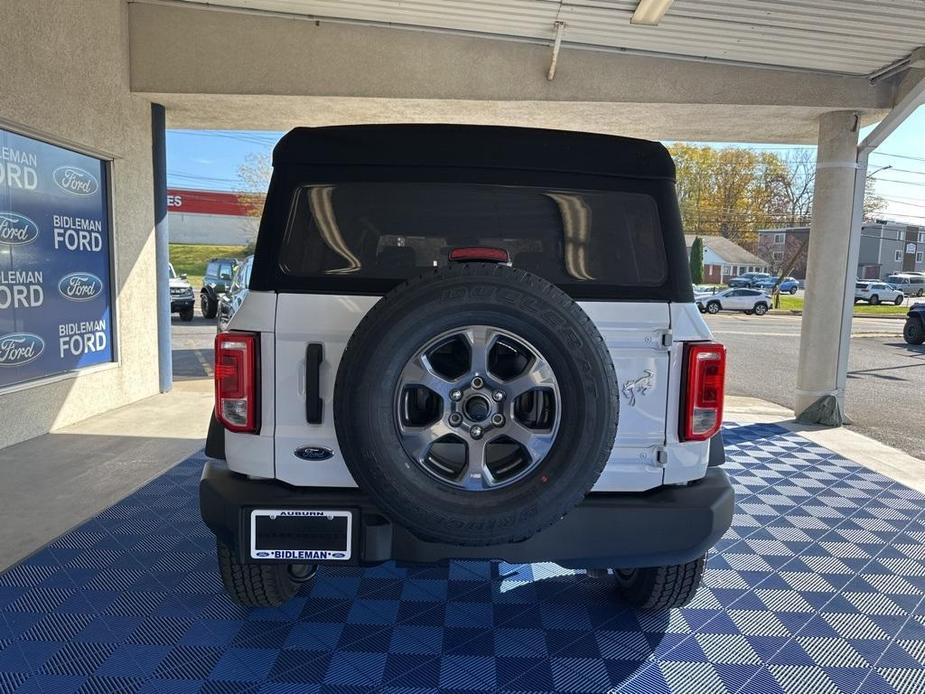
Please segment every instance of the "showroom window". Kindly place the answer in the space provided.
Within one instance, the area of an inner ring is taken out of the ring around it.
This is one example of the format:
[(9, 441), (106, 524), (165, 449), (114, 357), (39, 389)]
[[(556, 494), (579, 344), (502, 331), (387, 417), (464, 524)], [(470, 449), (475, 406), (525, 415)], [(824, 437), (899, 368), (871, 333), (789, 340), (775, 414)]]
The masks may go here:
[(0, 388), (104, 363), (114, 361), (112, 321), (110, 222), (106, 161), (35, 139), (0, 129), (0, 254), (5, 259), (0, 274), (0, 368)]

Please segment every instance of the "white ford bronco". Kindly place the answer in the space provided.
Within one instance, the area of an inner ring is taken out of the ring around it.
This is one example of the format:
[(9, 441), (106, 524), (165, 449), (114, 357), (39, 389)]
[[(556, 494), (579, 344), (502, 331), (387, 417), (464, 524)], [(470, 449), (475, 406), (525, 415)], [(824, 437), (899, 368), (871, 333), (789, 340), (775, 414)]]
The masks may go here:
[(721, 432), (726, 350), (714, 341), (695, 304), (674, 184), (674, 163), (661, 144), (595, 134), (481, 126), (395, 125), (294, 129), (278, 143), (246, 298), (215, 343), (215, 406), (199, 493), (202, 518), (216, 536), (220, 575), (231, 597), (248, 606), (278, 605), (293, 596), (319, 565), (368, 565), (388, 561), (420, 563), (479, 558), (519, 563), (547, 561), (613, 581), (617, 592), (632, 605), (659, 609), (685, 605), (698, 589), (706, 554), (731, 524), (734, 497), (725, 472)]

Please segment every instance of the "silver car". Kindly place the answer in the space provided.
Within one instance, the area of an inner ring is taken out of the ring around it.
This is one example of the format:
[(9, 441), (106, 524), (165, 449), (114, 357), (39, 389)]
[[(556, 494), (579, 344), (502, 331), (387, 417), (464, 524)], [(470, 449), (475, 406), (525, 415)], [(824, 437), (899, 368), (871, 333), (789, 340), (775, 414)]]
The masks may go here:
[(757, 289), (732, 288), (713, 294), (695, 294), (695, 300), (701, 312), (715, 314), (721, 311), (740, 311), (747, 314), (764, 315), (771, 307), (771, 300), (765, 292)]
[(886, 302), (894, 303), (896, 305), (901, 305), (905, 297), (903, 291), (895, 288), (890, 284), (884, 282), (872, 281), (858, 281), (855, 286), (855, 304), (859, 301), (866, 301), (870, 304), (875, 305)]

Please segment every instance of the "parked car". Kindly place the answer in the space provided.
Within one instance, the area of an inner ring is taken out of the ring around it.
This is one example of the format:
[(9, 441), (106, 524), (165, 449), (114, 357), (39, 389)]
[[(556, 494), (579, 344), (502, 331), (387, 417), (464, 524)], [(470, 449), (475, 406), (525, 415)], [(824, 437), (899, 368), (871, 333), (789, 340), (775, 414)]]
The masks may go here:
[(894, 288), (889, 284), (883, 282), (873, 281), (857, 281), (855, 287), (855, 303), (866, 300), (869, 304), (876, 305), (886, 302), (901, 305), (905, 297), (903, 292)]
[(919, 345), (925, 343), (925, 304), (921, 303), (916, 303), (909, 310), (903, 332), (904, 339), (908, 344)]
[(759, 282), (769, 279), (775, 279), (769, 273), (759, 272), (750, 272), (731, 278), (727, 281), (727, 285), (732, 288), (753, 288), (757, 287)]
[(213, 258), (208, 261), (205, 274), (203, 278), (203, 285), (200, 292), (200, 309), (205, 318), (211, 319), (216, 317), (219, 299), (226, 291), (231, 282), (235, 269), (240, 261), (235, 258)]
[[(799, 281), (792, 277), (785, 277), (780, 283), (780, 293), (787, 293), (792, 295), (796, 294), (799, 288)], [(761, 279), (754, 282), (754, 287), (762, 289), (769, 292), (773, 291), (778, 284), (778, 277), (771, 277)]]
[(885, 281), (896, 289), (901, 291), (907, 296), (922, 297), (925, 293), (925, 274), (912, 272), (896, 273), (888, 276)]
[[(665, 609), (689, 603), (700, 584), (707, 550), (730, 528), (735, 494), (721, 465), (725, 348), (714, 340), (691, 298), (691, 283), (669, 152), (659, 143), (603, 135), (522, 128), (432, 125), (383, 125), (294, 129), (278, 142), (249, 288), (227, 331), (216, 335), (215, 405), (199, 492), (202, 519), (216, 536), (219, 575), (229, 595), (246, 606), (280, 605), (314, 575), (315, 565), (343, 566), (488, 558), (520, 563), (544, 561), (590, 570), (636, 608)], [(580, 243), (562, 244), (570, 218), (549, 205), (550, 195), (586, 212)], [(637, 233), (620, 233), (631, 220)]]
[(231, 319), (237, 311), (247, 294), (253, 260), (253, 256), (249, 256), (236, 267), (232, 281), (228, 289), (219, 299), (217, 314), (217, 328), (219, 332), (226, 330)]
[(721, 311), (741, 311), (748, 314), (764, 315), (772, 306), (770, 297), (762, 290), (752, 289), (742, 289), (730, 288), (715, 294), (695, 295), (695, 301), (699, 310), (706, 313), (715, 314)]
[(169, 284), (171, 313), (178, 313), (181, 320), (188, 322), (193, 320), (194, 313), (194, 299), (193, 290), (190, 284), (187, 280), (187, 274), (178, 275), (175, 270), (172, 264), (168, 264), (169, 272)]

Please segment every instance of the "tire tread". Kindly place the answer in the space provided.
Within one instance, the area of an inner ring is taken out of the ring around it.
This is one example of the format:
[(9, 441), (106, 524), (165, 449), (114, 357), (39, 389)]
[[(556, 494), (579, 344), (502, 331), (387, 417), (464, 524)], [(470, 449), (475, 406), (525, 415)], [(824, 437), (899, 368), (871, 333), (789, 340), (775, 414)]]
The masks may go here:
[(630, 579), (618, 579), (618, 589), (623, 598), (635, 607), (642, 609), (670, 609), (687, 605), (694, 597), (700, 585), (705, 565), (705, 556), (683, 564), (636, 569)]
[(220, 576), (228, 594), (238, 603), (250, 607), (277, 607), (288, 601), (298, 591), (299, 584), (287, 578), (284, 565), (255, 564), (243, 563), (238, 560), (231, 548), (221, 542), (217, 542), (217, 553)]
[[(575, 301), (555, 285), (529, 272), (505, 265), (484, 263), (464, 263), (424, 273), (403, 283), (384, 296), (380, 303), (389, 302), (396, 306), (406, 301), (411, 305), (415, 300), (415, 290), (438, 275), (442, 277), (463, 277), (475, 281), (502, 277), (528, 287), (557, 309), (567, 313), (586, 328), (586, 335), (594, 335), (594, 348), (609, 371), (609, 381), (614, 387), (605, 389), (602, 397), (607, 397), (611, 411), (616, 415), (607, 424), (607, 429), (600, 448), (589, 457), (596, 461), (589, 473), (597, 481), (607, 463), (616, 435), (619, 416), (619, 393), (616, 387), (617, 378), (606, 343), (593, 321)], [(578, 486), (562, 505), (564, 512), (539, 526), (534, 525), (527, 531), (490, 535), (477, 539), (470, 536), (464, 538), (444, 536), (441, 528), (430, 528), (426, 533), (418, 529), (416, 534), (427, 540), (460, 542), (473, 546), (487, 546), (501, 543), (522, 541), (554, 524), (585, 498), (587, 490)], [(376, 320), (366, 320), (372, 315), (368, 313), (351, 336), (344, 354), (350, 351), (351, 343), (368, 344), (375, 340), (379, 327)], [(364, 473), (376, 479), (380, 488), (391, 486), (391, 482), (379, 468), (367, 468)], [(335, 399), (341, 393), (347, 376), (342, 368), (338, 370), (335, 386)], [(335, 425), (338, 425), (338, 405), (335, 401), (334, 414)], [(593, 480), (587, 487), (593, 486)]]

